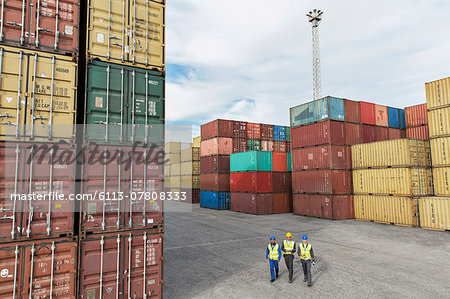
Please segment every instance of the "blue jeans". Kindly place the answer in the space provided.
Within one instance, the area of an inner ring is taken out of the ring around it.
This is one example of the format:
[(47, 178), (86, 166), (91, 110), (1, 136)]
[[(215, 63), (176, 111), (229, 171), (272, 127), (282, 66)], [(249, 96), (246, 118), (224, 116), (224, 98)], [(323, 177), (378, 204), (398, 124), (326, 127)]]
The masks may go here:
[(275, 260), (269, 259), (270, 267), (271, 279), (273, 280), (277, 277), (274, 275), (278, 275), (279, 271), (278, 262), (278, 260)]

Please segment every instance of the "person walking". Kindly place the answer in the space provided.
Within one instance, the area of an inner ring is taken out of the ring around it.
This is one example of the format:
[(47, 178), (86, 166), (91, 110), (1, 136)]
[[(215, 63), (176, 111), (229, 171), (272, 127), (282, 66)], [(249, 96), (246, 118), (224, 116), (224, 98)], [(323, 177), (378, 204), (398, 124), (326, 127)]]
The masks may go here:
[(268, 244), (266, 251), (266, 258), (269, 262), (271, 278), (270, 282), (274, 282), (277, 277), (278, 279), (279, 269), (278, 264), (280, 260), (281, 255), (281, 251), (280, 246), (276, 243), (276, 239), (273, 235), (270, 238), (270, 244)]
[(302, 243), (299, 244), (299, 248), (298, 255), (300, 256), (304, 275), (304, 282), (307, 282), (307, 285), (310, 286), (312, 285), (311, 267), (311, 263), (315, 263), (315, 259), (313, 250), (312, 246), (308, 241), (308, 236), (303, 234), (302, 239)]
[(283, 252), (283, 256), (285, 260), (285, 263), (289, 273), (289, 283), (292, 283), (293, 277), (293, 265), (294, 255), (296, 251), (296, 245), (294, 241), (292, 241), (292, 235), (289, 231), (286, 235), (287, 240), (284, 240), (281, 246), (281, 251)]

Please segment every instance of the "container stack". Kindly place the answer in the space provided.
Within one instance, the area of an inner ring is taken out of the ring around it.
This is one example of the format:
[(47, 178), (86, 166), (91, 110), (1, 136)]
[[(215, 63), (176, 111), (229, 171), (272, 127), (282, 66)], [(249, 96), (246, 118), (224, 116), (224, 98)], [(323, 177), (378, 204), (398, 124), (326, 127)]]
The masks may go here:
[(181, 151), (181, 191), (187, 194), (186, 198), (186, 202), (195, 203), (200, 203), (200, 147), (195, 147), (193, 142), (189, 147)]
[(432, 195), (432, 180), (429, 142), (424, 140), (408, 139), (399, 139), (352, 146), (353, 181), (354, 189), (354, 210), (356, 219), (407, 226), (418, 226), (419, 222), (418, 207), (418, 198)]
[(429, 140), (429, 130), (427, 110), (427, 104), (421, 104), (405, 108), (406, 132), (406, 137), (409, 138), (418, 139)]
[(181, 142), (167, 142), (165, 145), (165, 154), (164, 175), (164, 188), (166, 192), (180, 192), (181, 190)]
[(430, 229), (441, 230), (450, 230), (450, 156), (449, 152), (450, 144), (450, 77), (426, 83), (426, 91), (428, 114), (430, 141), (433, 172), (434, 193), (436, 197), (421, 198), (419, 204), (421, 219), (421, 227)]
[(291, 188), (291, 177), (287, 167), (288, 161), (288, 156), (286, 152), (248, 151), (249, 152), (237, 153), (230, 155), (230, 188), (231, 192), (230, 203), (230, 210), (260, 215), (269, 214), (288, 213), (292, 211)]

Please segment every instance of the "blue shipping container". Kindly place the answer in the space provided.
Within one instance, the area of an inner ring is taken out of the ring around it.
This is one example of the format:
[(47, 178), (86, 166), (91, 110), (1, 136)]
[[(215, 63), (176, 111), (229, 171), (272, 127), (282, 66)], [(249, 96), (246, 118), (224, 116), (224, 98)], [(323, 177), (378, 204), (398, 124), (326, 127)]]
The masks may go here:
[(286, 130), (284, 126), (278, 126), (274, 125), (274, 141), (284, 141), (286, 140), (285, 131)]
[(388, 119), (389, 127), (394, 128), (400, 128), (400, 114), (399, 109), (390, 107), (388, 107)]
[(405, 110), (403, 109), (399, 109), (400, 115), (400, 121), (401, 129), (406, 129), (405, 113)]
[(230, 208), (230, 192), (217, 192), (205, 191), (201, 191), (200, 198), (200, 206), (204, 208), (209, 208), (219, 210), (229, 210)]
[(311, 124), (315, 122), (327, 120), (331, 119), (345, 121), (345, 109), (344, 100), (340, 98), (330, 97), (325, 97), (315, 101), (314, 101), (291, 108), (290, 109), (290, 121), (291, 127), (297, 127), (303, 125)]
[(314, 108), (316, 107), (315, 102), (311, 102), (304, 104), (291, 108), (290, 109), (290, 123), (291, 127), (297, 127), (303, 125), (309, 124), (314, 122), (316, 117), (315, 116), (316, 109)]

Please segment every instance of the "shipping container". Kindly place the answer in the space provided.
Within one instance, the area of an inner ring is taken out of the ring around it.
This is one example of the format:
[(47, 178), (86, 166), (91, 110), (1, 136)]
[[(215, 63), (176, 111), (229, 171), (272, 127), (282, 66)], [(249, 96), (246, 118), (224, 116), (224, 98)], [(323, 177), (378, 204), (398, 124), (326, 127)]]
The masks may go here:
[(429, 132), (430, 138), (446, 136), (450, 136), (450, 107), (446, 108), (438, 109), (428, 112), (429, 128)]
[(291, 173), (287, 172), (272, 172), (272, 184), (273, 192), (276, 193), (280, 193), (291, 192), (292, 190), (292, 178)]
[(200, 189), (203, 191), (214, 191), (219, 192), (226, 191), (230, 191), (230, 174), (222, 173), (212, 173), (206, 174), (202, 173), (200, 176)]
[(269, 152), (273, 151), (273, 146), (274, 142), (272, 141), (262, 140), (261, 139), (260, 144), (261, 151), (271, 151)]
[(406, 126), (407, 128), (416, 127), (429, 124), (428, 123), (427, 106), (426, 102), (425, 104), (415, 105), (416, 106), (406, 107), (405, 110), (405, 114)]
[(291, 136), (290, 129), (292, 128), (288, 127), (285, 127), (285, 136), (286, 142), (290, 142), (291, 140)]
[(233, 121), (231, 120), (226, 120), (218, 119), (202, 125), (201, 128), (201, 139), (204, 140), (215, 137), (221, 137), (232, 138), (233, 136)]
[(384, 141), (389, 139), (389, 132), (387, 127), (375, 126), (375, 135), (376, 141)]
[(200, 198), (200, 207), (207, 208), (209, 208), (219, 210), (229, 210), (230, 208), (230, 192), (219, 192), (201, 191)]
[(357, 124), (361, 123), (360, 108), (360, 103), (361, 102), (344, 99), (345, 120), (348, 122), (357, 123)]
[(0, 92), (2, 99), (0, 110), (0, 140), (15, 141), (56, 142), (63, 141), (69, 143), (74, 141), (75, 133), (76, 107), (77, 66), (70, 57), (9, 47), (0, 47)]
[(164, 71), (165, 61), (165, 1), (149, 1), (143, 0), (125, 1), (111, 0), (107, 1), (103, 0), (89, 0), (87, 5), (88, 9), (87, 24), (87, 52), (90, 59), (98, 59), (112, 63), (117, 63), (144, 68), (153, 69), (160, 71)]
[(438, 230), (446, 231), (450, 230), (450, 197), (423, 197), (419, 199), (419, 205), (420, 225), (422, 228)]
[[(353, 184), (354, 194), (363, 195), (385, 195), (408, 196), (424, 196), (431, 195), (433, 191), (432, 184), (431, 170), (427, 168), (386, 168), (382, 169), (362, 169), (353, 171)], [(435, 182), (439, 179), (435, 175)]]
[(273, 214), (273, 195), (270, 193), (263, 194), (253, 193), (249, 193), (231, 192), (230, 197), (230, 210), (238, 212), (251, 213), (249, 214), (264, 215)]
[(391, 107), (388, 107), (388, 123), (390, 128), (400, 128), (400, 109), (395, 108)]
[(286, 142), (280, 141), (274, 141), (273, 144), (273, 151), (281, 152), (285, 152), (287, 151), (286, 146)]
[(376, 128), (375, 126), (367, 125), (363, 124), (365, 125), (362, 125), (362, 139), (363, 143), (368, 143), (375, 142), (376, 140)]
[(389, 126), (388, 114), (388, 110), (386, 106), (380, 105), (375, 105), (375, 111), (376, 123), (374, 123), (378, 126), (382, 126), (387, 127)]
[[(388, 130), (388, 140), (398, 139), (405, 138), (406, 136), (406, 131), (402, 129), (390, 128)], [(413, 138), (416, 139), (421, 139), (419, 138)], [(406, 138), (410, 138), (412, 137), (408, 137)]]
[(450, 105), (450, 77), (445, 78), (441, 79), (431, 82), (425, 84), (427, 104), (428, 110), (433, 110), (439, 108), (445, 107)]
[(258, 172), (239, 172), (231, 173), (229, 177), (230, 177), (229, 185), (230, 191), (235, 192), (244, 192), (265, 193), (269, 193), (273, 192), (272, 183), (272, 172), (264, 172), (260, 171)]
[(273, 125), (264, 124), (260, 124), (260, 128), (261, 140), (268, 140), (273, 141)]
[(258, 140), (253, 140), (249, 139), (248, 141), (247, 139), (247, 151), (259, 151), (261, 150), (260, 141)]
[[(169, 142), (165, 143), (165, 153), (166, 155), (171, 153), (180, 155), (181, 153), (181, 142)], [(178, 161), (177, 163), (179, 163)]]
[(345, 125), (346, 144), (350, 145), (363, 143), (363, 135), (362, 126), (361, 124), (353, 123), (348, 123), (348, 121)]
[(444, 137), (442, 138), (436, 138), (431, 140), (430, 142), (432, 161), (433, 166), (435, 167), (450, 166), (450, 137)]
[(289, 192), (284, 192), (286, 193), (274, 193), (272, 194), (273, 202), (273, 212), (274, 214), (287, 213), (292, 213), (292, 198)]
[(171, 163), (169, 167), (169, 170), (170, 176), (180, 176), (181, 174), (181, 164), (177, 163), (175, 164)]
[(293, 153), (289, 152), (287, 153), (288, 165), (287, 163), (288, 168), (288, 171), (291, 172), (292, 170), (292, 154)]
[(326, 194), (352, 194), (352, 180), (351, 171), (343, 170), (312, 170), (308, 171), (292, 171), (292, 188), (295, 193), (303, 193)]
[(405, 111), (406, 110), (401, 109), (399, 110), (400, 114), (400, 128), (402, 129), (406, 129)]
[(308, 216), (334, 220), (341, 220), (350, 219), (354, 217), (352, 214), (352, 208), (353, 204), (350, 195), (321, 195), (299, 194), (293, 194), (293, 213), (296, 215)]
[(80, 12), (78, 0), (62, 0), (58, 1), (50, 0), (38, 0), (34, 4), (32, 0), (14, 1), (3, 1), (2, 2), (0, 26), (0, 43), (17, 47), (21, 47), (64, 55), (77, 56), (79, 43), (79, 32)]
[(237, 153), (246, 152), (247, 150), (247, 139), (234, 138), (232, 142), (233, 142), (233, 153)]
[(194, 138), (193, 139), (192, 147), (196, 148), (200, 148), (201, 136), (198, 136)]
[(287, 162), (288, 164), (287, 153), (285, 152), (272, 152), (272, 171), (275, 172), (287, 172)]
[(181, 163), (180, 168), (180, 174), (183, 175), (199, 175), (200, 173), (200, 161), (191, 161), (189, 162), (185, 162)]
[(294, 149), (292, 153), (292, 166), (294, 171), (298, 170), (319, 169), (351, 169), (351, 152), (349, 147), (344, 145), (323, 145), (297, 149)]
[(230, 157), (230, 171), (233, 172), (258, 171), (272, 171), (272, 152), (254, 151), (250, 151), (248, 152), (233, 154)]
[(291, 142), (286, 142), (286, 152), (291, 152), (292, 148), (291, 150)]
[(120, 232), (105, 234), (92, 235), (87, 239), (80, 241), (78, 281), (78, 298), (163, 298), (163, 252), (164, 235), (157, 230), (144, 230), (142, 231)]
[(221, 155), (228, 155), (232, 154), (233, 146), (233, 139), (229, 138), (226, 138), (221, 137), (217, 138), (214, 138), (206, 140), (201, 141), (200, 154), (201, 157)]
[(153, 71), (98, 61), (94, 61), (87, 66), (85, 118), (85, 138), (96, 143), (117, 144), (128, 144), (139, 142), (144, 144), (153, 143), (163, 143), (164, 130), (163, 126), (165, 114), (164, 109), (165, 102), (164, 95), (164, 77)]
[(360, 102), (360, 111), (361, 123), (369, 125), (376, 125), (377, 122), (375, 110), (375, 104), (366, 102)]
[(66, 298), (77, 298), (76, 293), (77, 251), (78, 245), (76, 239), (68, 238), (57, 238), (52, 240), (44, 240), (13, 243), (6, 244), (3, 242), (0, 246), (0, 259), (2, 263), (2, 286), (0, 289), (0, 298)]
[(317, 117), (316, 116), (317, 110), (317, 106), (315, 101), (313, 101), (290, 108), (290, 124), (291, 128), (294, 128), (300, 126), (314, 123)]
[(438, 168), (433, 168), (433, 174), (434, 192), (436, 196), (450, 196), (450, 167), (440, 167)]
[(290, 107), (291, 127), (298, 127), (298, 126), (311, 124), (315, 122), (332, 119), (335, 120), (345, 120), (344, 100), (342, 99), (328, 96), (315, 101), (304, 104), (291, 108)]
[(181, 151), (181, 162), (195, 161), (199, 161), (200, 159), (200, 148), (193, 147), (189, 147)]
[(192, 188), (194, 188), (199, 189), (200, 187), (200, 175), (193, 175), (192, 178)]
[(260, 124), (252, 123), (248, 123), (247, 126), (247, 138), (249, 139), (253, 139), (257, 140), (261, 139)]
[(247, 139), (247, 122), (235, 121), (233, 121), (233, 138)]
[(427, 125), (423, 125), (425, 126), (407, 128), (406, 131), (406, 138), (420, 139), (424, 140), (428, 140), (430, 139), (429, 134), (429, 126)]
[(411, 139), (397, 139), (395, 140), (383, 141), (365, 144), (355, 145), (351, 147), (352, 155), (352, 164), (354, 169), (363, 168), (374, 168), (399, 167), (430, 167), (431, 163), (430, 156), (430, 146), (428, 141)]
[(357, 220), (372, 221), (382, 223), (416, 227), (419, 223), (419, 217), (417, 203), (417, 198), (394, 196), (384, 196), (362, 195), (354, 195), (354, 205), (355, 217)]
[(291, 143), (292, 149), (309, 146), (315, 145), (330, 144), (343, 145), (346, 143), (345, 124), (344, 122), (332, 121), (323, 122), (312, 124), (307, 126), (297, 127), (292, 129)]
[(223, 156), (217, 156), (201, 157), (200, 162), (200, 169), (201, 173), (229, 173), (230, 171), (230, 156), (226, 156), (222, 155)]
[(283, 126), (278, 126), (274, 125), (274, 141), (286, 141), (286, 134), (285, 127)]

